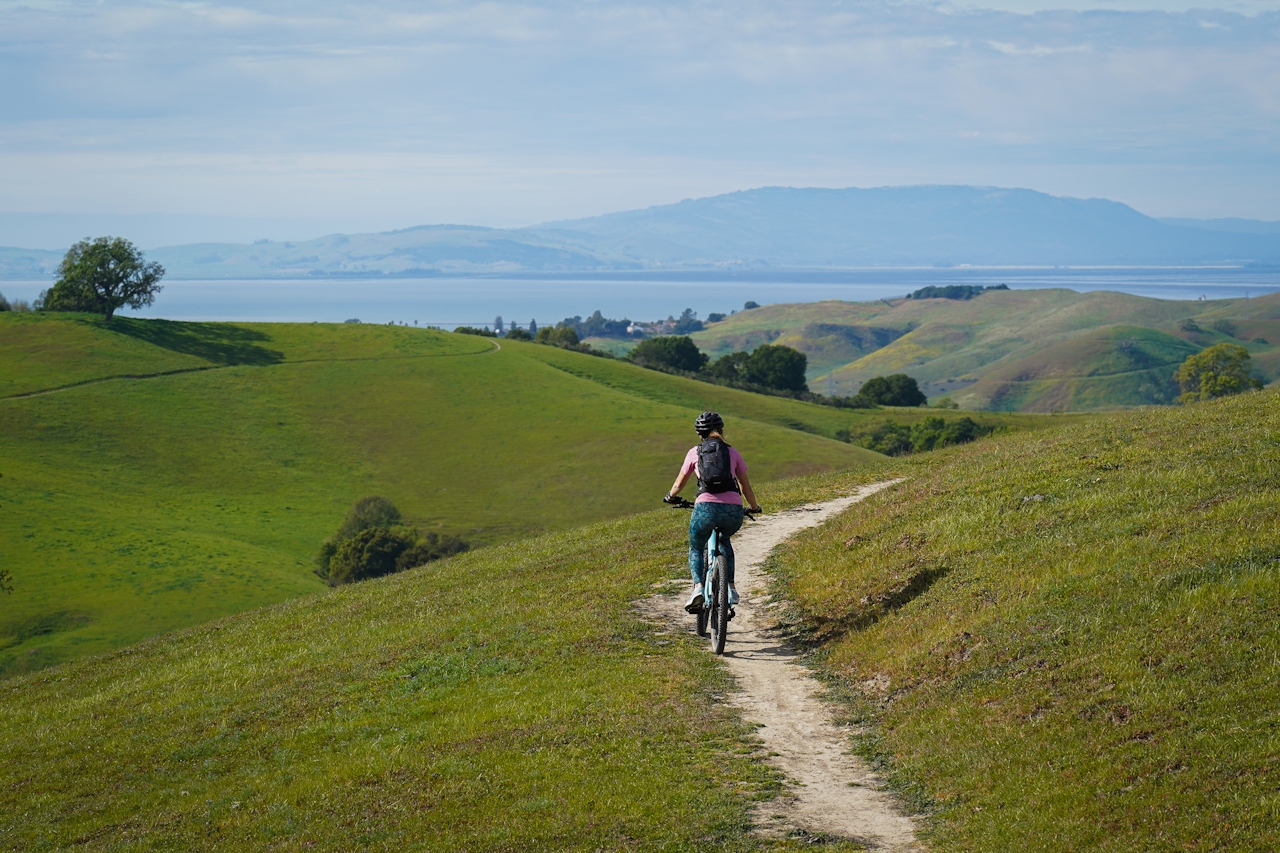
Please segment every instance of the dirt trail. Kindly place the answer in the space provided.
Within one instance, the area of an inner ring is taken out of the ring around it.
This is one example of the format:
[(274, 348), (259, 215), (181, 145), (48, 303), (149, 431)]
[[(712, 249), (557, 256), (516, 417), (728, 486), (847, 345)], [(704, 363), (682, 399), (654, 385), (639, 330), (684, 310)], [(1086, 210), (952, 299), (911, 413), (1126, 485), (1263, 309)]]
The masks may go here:
[[(786, 795), (760, 805), (755, 820), (762, 835), (783, 836), (799, 831), (810, 835), (853, 840), (880, 851), (920, 851), (913, 822), (883, 789), (880, 781), (859, 758), (848, 754), (850, 732), (831, 722), (831, 709), (821, 699), (822, 688), (797, 661), (797, 653), (769, 630), (765, 602), (766, 579), (760, 567), (773, 549), (794, 533), (817, 524), (892, 483), (880, 483), (862, 488), (855, 495), (764, 516), (755, 523), (748, 522), (733, 539), (736, 561), (736, 584), (741, 596), (727, 641), (724, 659), (742, 689), (732, 699), (750, 721), (761, 724), (758, 731), (773, 762), (792, 782)], [(676, 619), (689, 631), (693, 620), (682, 612), (683, 598), (664, 597), (648, 601), (647, 611)]]

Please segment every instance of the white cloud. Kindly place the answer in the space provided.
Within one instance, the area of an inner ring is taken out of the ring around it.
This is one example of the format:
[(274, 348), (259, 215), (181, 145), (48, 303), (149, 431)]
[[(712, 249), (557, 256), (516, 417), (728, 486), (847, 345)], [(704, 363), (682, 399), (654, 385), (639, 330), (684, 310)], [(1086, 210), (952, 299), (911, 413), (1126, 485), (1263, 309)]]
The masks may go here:
[(629, 3), (175, 3), (122, 1), (97, 5), (0, 4), (0, 211), (93, 209), (325, 217), (338, 229), (444, 220), (512, 224), (588, 214), (770, 183), (826, 185), (969, 181), (1120, 198), (1158, 215), (1280, 215), (1280, 14), (1038, 11), (1026, 14), (923, 4), (707, 2)]

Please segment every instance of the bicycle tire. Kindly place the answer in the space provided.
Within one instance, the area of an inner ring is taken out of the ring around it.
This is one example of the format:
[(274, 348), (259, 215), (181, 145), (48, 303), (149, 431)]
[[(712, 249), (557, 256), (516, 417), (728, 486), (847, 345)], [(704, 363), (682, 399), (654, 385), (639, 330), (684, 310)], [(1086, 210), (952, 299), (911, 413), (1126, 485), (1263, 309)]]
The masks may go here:
[(727, 561), (724, 554), (718, 554), (715, 559), (713, 579), (713, 600), (710, 617), (711, 626), (711, 640), (714, 652), (718, 655), (724, 652), (729, 619), (729, 600), (727, 576)]
[[(705, 596), (705, 582), (704, 586), (704, 599), (702, 608), (696, 615), (696, 632), (698, 637), (709, 637), (709, 618), (712, 602), (711, 597)], [(710, 550), (710, 540), (704, 549), (704, 571), (710, 572), (713, 565), (713, 556)]]

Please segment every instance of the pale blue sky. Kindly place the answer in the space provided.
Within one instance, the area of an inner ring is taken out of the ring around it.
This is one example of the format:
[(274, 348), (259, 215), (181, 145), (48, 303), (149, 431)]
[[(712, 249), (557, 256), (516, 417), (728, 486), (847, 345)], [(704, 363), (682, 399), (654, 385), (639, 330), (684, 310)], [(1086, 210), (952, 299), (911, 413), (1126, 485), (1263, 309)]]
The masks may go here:
[(26, 233), (14, 212), (92, 215), (73, 222), (168, 222), (163, 241), (305, 237), (324, 232), (384, 229), (434, 222), (516, 225), (596, 214), (765, 185), (824, 186), (961, 183), (1027, 187), (1062, 195), (1115, 198), (1154, 216), (1280, 218), (1280, 2), (980, 1), (942, 4), (821, 2), (343, 3), (123, 2), (0, 2), (0, 246), (48, 225), (43, 242), (58, 244), (57, 216), (31, 219)]

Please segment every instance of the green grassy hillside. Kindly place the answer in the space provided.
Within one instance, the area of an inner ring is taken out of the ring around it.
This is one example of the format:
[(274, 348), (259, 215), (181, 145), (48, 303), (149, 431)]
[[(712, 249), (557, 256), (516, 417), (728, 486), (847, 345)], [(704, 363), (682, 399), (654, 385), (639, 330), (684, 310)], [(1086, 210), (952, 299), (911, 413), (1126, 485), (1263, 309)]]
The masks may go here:
[(1175, 401), (1180, 391), (1173, 375), (1178, 366), (1201, 348), (1175, 335), (1141, 327), (1112, 325), (1081, 333), (1020, 358), (1008, 358), (991, 367), (979, 381), (965, 389), (962, 398), (985, 400), (985, 408), (1015, 411), (1083, 411), (1103, 409), (1136, 402), (1167, 404)]
[[(629, 364), (598, 358), (582, 358), (573, 353), (550, 347), (540, 347), (529, 351), (530, 356), (558, 369), (637, 398), (697, 410), (714, 409), (724, 414), (834, 438), (842, 428), (857, 433), (867, 424), (889, 418), (908, 424), (923, 418), (940, 416), (939, 411), (922, 408), (886, 407), (878, 409), (842, 409), (773, 396), (757, 394), (649, 370), (637, 369)], [(1062, 416), (1048, 417), (1039, 414), (985, 413), (972, 416), (983, 425), (1006, 430), (1038, 429), (1056, 426), (1065, 420)]]
[(471, 850), (755, 850), (787, 848), (748, 836), (750, 806), (777, 786), (746, 726), (722, 699), (730, 685), (701, 640), (691, 635), (663, 633), (642, 622), (630, 603), (669, 577), (682, 576), (684, 512), (660, 512), (466, 554), (421, 569), (234, 616), (104, 656), (9, 680), (0, 725), (0, 844), (11, 850)]
[(1112, 416), (1054, 431), (989, 439), (885, 471), (910, 478), (817, 530), (803, 534), (774, 557), (780, 584), (793, 602), (796, 628), (822, 649), (821, 660), (856, 718), (871, 727), (858, 748), (885, 765), (895, 785), (929, 813), (927, 839), (933, 849), (951, 851), (1273, 850), (1280, 846), (1280, 693), (1276, 692), (1280, 639), (1280, 393), (1268, 390), (1205, 404)]
[[(870, 377), (904, 371), (917, 379), (929, 397), (949, 395), (965, 408), (1027, 411), (1090, 410), (1169, 402), (1174, 396), (1170, 374), (1185, 355), (1221, 341), (1247, 345), (1259, 370), (1271, 380), (1280, 375), (1280, 293), (1250, 300), (1182, 301), (1160, 300), (1109, 292), (1076, 293), (1068, 290), (990, 291), (970, 300), (903, 299), (866, 303), (823, 302), (804, 305), (776, 305), (740, 312), (692, 336), (703, 350), (714, 355), (767, 343), (786, 344), (809, 354), (811, 387), (823, 393), (852, 394)], [(1224, 319), (1236, 325), (1235, 337), (1213, 330), (1213, 323)], [(1185, 332), (1180, 326), (1189, 318), (1202, 328), (1200, 332)]]
[[(310, 324), (190, 324), (122, 319), (109, 326), (86, 316), (0, 314), (0, 371), (11, 395), (0, 401), (0, 561), (17, 579), (0, 612), (0, 671), (11, 674), (118, 647), (151, 635), (318, 590), (310, 560), (356, 498), (384, 493), (414, 525), (462, 536), (482, 546), (650, 508), (669, 485), (692, 438), (691, 421), (704, 407), (724, 401), (732, 438), (745, 454), (757, 481), (863, 464), (877, 455), (788, 425), (806, 425), (812, 406), (746, 394), (722, 399), (716, 387), (687, 382), (677, 396), (660, 390), (684, 380), (610, 362), (613, 386), (589, 378), (600, 359), (531, 344), (507, 343), (497, 352), (492, 340), (402, 327)], [(55, 393), (11, 396), (68, 387)]]

